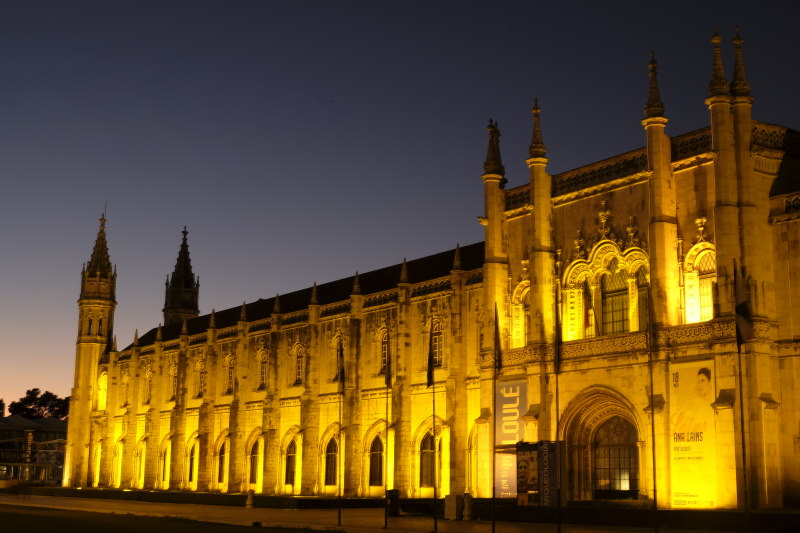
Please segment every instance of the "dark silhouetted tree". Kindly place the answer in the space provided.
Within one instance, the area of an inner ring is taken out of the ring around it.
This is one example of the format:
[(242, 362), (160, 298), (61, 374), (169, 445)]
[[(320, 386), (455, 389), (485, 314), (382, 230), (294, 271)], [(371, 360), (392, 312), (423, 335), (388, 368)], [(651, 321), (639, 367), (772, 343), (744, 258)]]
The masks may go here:
[(42, 394), (40, 388), (34, 388), (26, 391), (26, 395), (19, 400), (11, 403), (8, 408), (10, 415), (19, 415), (31, 418), (44, 417), (51, 417), (65, 420), (68, 416), (69, 406), (69, 398), (61, 398), (48, 390)]

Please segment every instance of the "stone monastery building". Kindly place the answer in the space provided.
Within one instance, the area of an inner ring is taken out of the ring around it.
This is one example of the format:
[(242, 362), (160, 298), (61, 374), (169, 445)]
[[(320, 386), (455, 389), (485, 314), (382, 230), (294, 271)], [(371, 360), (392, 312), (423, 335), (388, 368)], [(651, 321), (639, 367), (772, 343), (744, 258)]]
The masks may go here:
[(186, 230), (166, 292), (163, 323), (118, 351), (113, 340), (116, 271), (110, 261), (103, 217), (92, 254), (82, 271), (74, 389), (72, 394), (64, 485), (321, 496), (383, 497), (388, 488), (407, 498), (459, 495), (515, 497), (529, 479), (517, 471), (516, 442), (552, 441), (561, 474), (563, 501), (653, 497), (655, 486), (661, 508), (721, 508), (772, 507), (800, 504), (800, 291), (800, 132), (752, 119), (750, 90), (737, 34), (732, 82), (724, 75), (718, 35), (713, 38), (708, 127), (670, 138), (652, 59), (643, 124), (645, 147), (560, 174), (550, 176), (537, 105), (533, 110), (533, 134), (528, 157), (530, 182), (507, 189), (496, 124), (490, 121), (483, 180), (485, 241), (211, 314), (199, 315), (197, 281), (190, 263)]

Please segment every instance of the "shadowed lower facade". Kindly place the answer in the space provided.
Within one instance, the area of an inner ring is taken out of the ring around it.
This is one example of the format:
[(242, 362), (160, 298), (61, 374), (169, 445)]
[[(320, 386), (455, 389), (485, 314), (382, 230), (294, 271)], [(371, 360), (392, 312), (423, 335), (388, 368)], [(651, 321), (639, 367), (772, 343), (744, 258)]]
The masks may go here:
[(174, 273), (167, 280), (163, 325), (149, 330), (120, 351), (113, 340), (116, 271), (110, 263), (103, 218), (93, 253), (82, 274), (75, 380), (72, 396), (64, 485), (171, 490), (383, 497), (387, 487), (409, 498), (469, 493), (477, 497), (526, 497), (525, 480), (518, 478), (516, 442), (550, 441), (561, 472), (563, 501), (652, 498), (656, 487), (661, 508), (728, 508), (784, 506), (800, 504), (800, 397), (793, 386), (800, 376), (800, 281), (800, 133), (755, 120), (738, 35), (732, 82), (726, 80), (717, 36), (712, 41), (712, 77), (706, 101), (710, 127), (672, 137), (665, 134), (667, 120), (658, 90), (655, 61), (651, 59), (642, 148), (557, 175), (550, 175), (537, 104), (525, 183), (509, 188), (501, 159), (498, 126), (490, 121), (488, 150), (481, 179), (485, 196), (485, 241), (210, 314), (199, 315), (197, 281), (191, 266), (185, 230)]

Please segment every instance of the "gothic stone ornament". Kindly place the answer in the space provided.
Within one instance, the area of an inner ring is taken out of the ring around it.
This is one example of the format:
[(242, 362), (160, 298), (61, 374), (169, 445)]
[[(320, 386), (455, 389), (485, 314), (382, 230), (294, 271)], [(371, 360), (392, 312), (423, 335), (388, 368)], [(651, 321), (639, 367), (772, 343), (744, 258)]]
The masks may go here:
[(695, 223), (697, 227), (697, 234), (694, 240), (695, 244), (701, 242), (707, 241), (707, 235), (705, 231), (707, 221), (706, 217), (701, 216), (695, 219)]

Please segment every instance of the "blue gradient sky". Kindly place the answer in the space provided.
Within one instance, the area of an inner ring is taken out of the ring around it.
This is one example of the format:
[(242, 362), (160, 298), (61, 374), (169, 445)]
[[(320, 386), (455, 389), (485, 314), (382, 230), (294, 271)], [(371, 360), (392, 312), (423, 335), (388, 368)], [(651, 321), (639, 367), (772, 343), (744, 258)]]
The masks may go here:
[(68, 396), (72, 381), (81, 264), (88, 260), (103, 207), (108, 202), (108, 237), (112, 260), (118, 267), (116, 330), (120, 348), (161, 320), (165, 276), (174, 268), (183, 225), (188, 226), (193, 269), (200, 275), (200, 306), (203, 313), (329, 281), (483, 239), (476, 217), (483, 214), (481, 175), (489, 116), (500, 122), (503, 157), (511, 187), (525, 182), (533, 96), (539, 97), (551, 172), (559, 172), (642, 146), (644, 137), (640, 122), (646, 96), (648, 51), (655, 49), (670, 135), (707, 125), (705, 101), (710, 73), (710, 35), (719, 26), (728, 76), (731, 72), (733, 27), (741, 24), (756, 119), (799, 128), (797, 27), (784, 2), (643, 2), (562, 2), (549, 8), (542, 2), (371, 2), (141, 1), (132, 2), (4, 0), (0, 5), (0, 370), (0, 396), (11, 402), (34, 386)]

